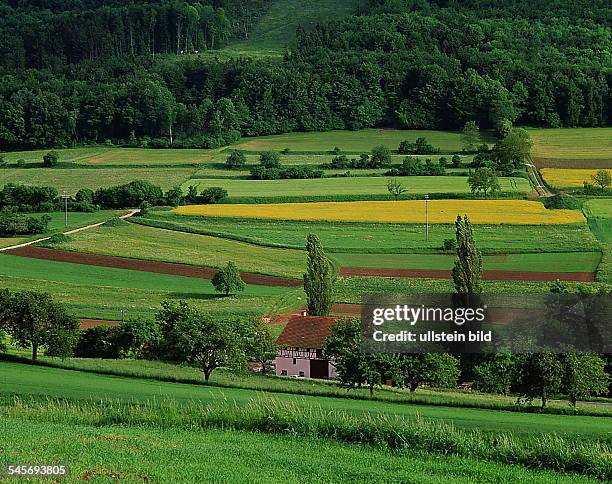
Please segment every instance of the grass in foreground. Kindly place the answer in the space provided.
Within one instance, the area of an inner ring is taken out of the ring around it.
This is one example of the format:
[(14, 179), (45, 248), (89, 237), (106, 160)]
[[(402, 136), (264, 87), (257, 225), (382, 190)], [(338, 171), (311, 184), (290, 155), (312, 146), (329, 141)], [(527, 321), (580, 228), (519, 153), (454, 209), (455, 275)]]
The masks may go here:
[[(426, 243), (423, 225), (393, 224), (342, 223), (285, 221), (281, 224), (275, 221), (262, 220), (178, 215), (163, 211), (150, 213), (145, 217), (134, 218), (130, 221), (175, 230), (219, 236), (249, 242), (260, 245), (303, 249), (308, 233), (315, 233), (319, 236), (326, 252), (397, 253), (436, 252), (442, 248), (444, 239), (455, 239), (455, 226), (448, 224), (440, 224), (430, 227), (430, 240)], [(485, 253), (497, 253), (579, 251), (598, 251), (599, 244), (585, 223), (569, 225), (524, 226), (500, 225), (478, 225), (474, 227), (474, 236), (479, 249)]]
[(415, 481), (426, 483), (446, 482), (450, 483), (485, 482), (583, 483), (596, 482), (584, 476), (564, 475), (551, 471), (527, 470), (519, 466), (482, 461), (470, 458), (411, 452), (394, 453), (366, 446), (355, 446), (319, 439), (224, 430), (208, 430), (162, 429), (106, 425), (96, 426), (65, 423), (48, 423), (32, 421), (25, 418), (4, 418), (3, 423), (3, 452), (0, 463), (31, 462), (63, 462), (70, 468), (69, 483), (85, 480), (120, 479), (124, 481), (185, 482), (207, 481), (226, 482), (277, 482), (281, 483), (366, 481), (370, 482)]
[[(193, 404), (213, 404), (223, 401), (240, 406), (248, 404), (257, 394), (248, 389), (172, 383), (156, 380), (111, 376), (0, 361), (0, 374), (3, 380), (0, 395), (43, 396), (54, 398), (66, 398), (84, 401), (112, 399), (127, 402), (149, 403), (152, 407), (170, 404), (177, 406), (177, 413), (183, 407)], [(319, 407), (324, 411), (337, 411), (360, 417), (374, 413), (400, 417), (412, 418), (418, 415), (436, 422), (451, 424), (462, 430), (477, 430), (493, 435), (504, 432), (519, 436), (535, 436), (544, 433), (553, 433), (572, 439), (576, 442), (589, 442), (598, 441), (612, 444), (612, 419), (587, 416), (524, 413), (444, 406), (408, 405), (404, 403), (379, 401), (373, 405), (373, 401), (331, 397), (275, 393), (278, 402), (286, 402), (299, 408)], [(259, 395), (271, 395), (264, 391)]]
[[(172, 212), (184, 215), (198, 215), (212, 217), (227, 217), (280, 220), (378, 222), (405, 223), (425, 223), (425, 205), (423, 201), (410, 200), (408, 201), (330, 202), (272, 204), (259, 205), (237, 204), (213, 205), (192, 205), (179, 207)], [(474, 224), (496, 224), (537, 225), (579, 223), (585, 220), (581, 213), (571, 210), (547, 210), (541, 202), (521, 200), (432, 200), (429, 204), (429, 223), (434, 224), (449, 224), (454, 222), (458, 214), (467, 214)]]
[[(356, 177), (325, 178), (304, 180), (267, 180), (211, 179), (194, 179), (187, 181), (184, 185), (184, 189), (191, 185), (196, 186), (201, 190), (207, 187), (218, 186), (227, 190), (231, 197), (276, 197), (337, 195), (387, 195), (391, 198), (386, 185), (393, 177), (365, 177)], [(466, 177), (454, 176), (423, 176), (421, 177), (404, 177), (396, 179), (406, 188), (406, 194), (445, 193), (456, 193), (465, 194), (470, 192)], [(502, 192), (527, 193), (532, 190), (528, 180), (520, 178), (499, 178)]]
[[(380, 387), (372, 397), (366, 388), (361, 389), (355, 388), (349, 392), (339, 386), (336, 382), (324, 380), (294, 379), (249, 372), (237, 374), (219, 368), (211, 376), (210, 385), (219, 387), (238, 388), (276, 393), (318, 396), (422, 405), (447, 406), (521, 412), (532, 411), (540, 411), (537, 402), (532, 407), (516, 406), (516, 397), (456, 390), (421, 388), (416, 392), (390, 387)], [(60, 360), (43, 356), (38, 363), (56, 368), (78, 370), (107, 375), (153, 379), (169, 382), (203, 384), (201, 372), (197, 368), (158, 361), (142, 360), (115, 360), (88, 358), (71, 358)], [(612, 408), (602, 405), (580, 402), (577, 408), (570, 407), (568, 401), (553, 401), (548, 404), (546, 412), (554, 413), (599, 416), (604, 415), (612, 415)], [(19, 355), (23, 358), (29, 358), (29, 350), (11, 350), (11, 354)]]
[(546, 468), (564, 472), (574, 472), (604, 478), (612, 476), (612, 462), (605, 457), (610, 450), (607, 445), (596, 441), (571, 442), (555, 434), (518, 435), (511, 433), (492, 435), (476, 429), (466, 432), (447, 423), (426, 419), (418, 415), (410, 418), (375, 413), (358, 415), (352, 415), (315, 406), (306, 406), (261, 396), (240, 406), (228, 401), (205, 404), (192, 402), (180, 407), (169, 402), (137, 404), (104, 400), (96, 403), (38, 399), (4, 399), (0, 413), (7, 417), (19, 417), (41, 422), (80, 424), (99, 426), (118, 424), (129, 427), (142, 426), (161, 429), (190, 430), (226, 429), (261, 432), (269, 434), (283, 434), (355, 444), (367, 444), (395, 451), (426, 452), (477, 458), (500, 463), (521, 464), (539, 469)]

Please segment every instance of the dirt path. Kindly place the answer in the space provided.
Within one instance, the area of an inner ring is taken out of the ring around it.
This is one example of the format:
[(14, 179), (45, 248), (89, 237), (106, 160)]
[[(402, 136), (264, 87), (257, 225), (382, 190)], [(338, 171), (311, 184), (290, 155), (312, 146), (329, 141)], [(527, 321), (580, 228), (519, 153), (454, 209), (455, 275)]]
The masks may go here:
[[(34, 244), (48, 240), (52, 237), (50, 236), (37, 239), (7, 247), (0, 248), (0, 252), (9, 251), (20, 248), (30, 246)], [(67, 231), (62, 233), (64, 235), (69, 235), (80, 232), (86, 230), (98, 227), (107, 222), (105, 221), (92, 224)], [(134, 209), (118, 218), (122, 219), (126, 219), (133, 216), (141, 210), (138, 209)]]
[(529, 172), (533, 183), (534, 183), (534, 187), (540, 197), (549, 197), (553, 195), (548, 189), (545, 184), (536, 166), (532, 163), (526, 163)]

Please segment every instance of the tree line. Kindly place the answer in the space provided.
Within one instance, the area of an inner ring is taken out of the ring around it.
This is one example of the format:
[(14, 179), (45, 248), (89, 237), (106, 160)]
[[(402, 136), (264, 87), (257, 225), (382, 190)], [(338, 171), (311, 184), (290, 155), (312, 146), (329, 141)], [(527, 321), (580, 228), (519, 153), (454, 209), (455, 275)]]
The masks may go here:
[[(521, 8), (503, 8), (503, 1), (493, 10), (479, 1), (468, 3), (384, 0), (342, 21), (322, 23), (312, 30), (298, 29), (296, 42), (282, 59), (229, 59), (194, 56), (144, 56), (151, 41), (149, 25), (144, 31), (133, 56), (129, 28), (122, 34), (128, 37), (120, 42), (99, 42), (108, 49), (123, 49), (102, 57), (87, 55), (68, 60), (11, 64), (20, 51), (14, 39), (46, 21), (29, 22), (14, 14), (4, 16), (14, 29), (0, 29), (0, 45), (9, 51), (0, 56), (0, 146), (5, 149), (93, 142), (155, 147), (216, 147), (234, 142), (238, 136), (255, 136), (297, 131), (319, 131), (335, 129), (358, 129), (375, 126), (423, 129), (461, 129), (469, 120), (502, 133), (509, 124), (544, 126), (606, 126), (611, 118), (609, 52), (611, 32), (601, 0), (577, 10), (570, 0), (550, 2), (520, 2)], [(188, 51), (200, 42), (191, 38), (195, 33), (177, 12), (171, 36), (158, 32), (156, 42), (163, 42), (170, 53), (186, 43)], [(74, 35), (87, 36), (87, 41), (75, 43), (80, 49), (89, 42), (91, 26), (85, 21), (70, 25)], [(151, 4), (132, 4), (117, 8), (174, 9), (179, 4), (162, 2)], [(32, 55), (49, 55), (46, 49), (36, 48)], [(109, 24), (97, 26), (108, 35)], [(254, 10), (266, 8), (253, 0)], [(550, 9), (542, 8), (541, 3), (553, 5)], [(62, 53), (61, 45), (51, 50)]]

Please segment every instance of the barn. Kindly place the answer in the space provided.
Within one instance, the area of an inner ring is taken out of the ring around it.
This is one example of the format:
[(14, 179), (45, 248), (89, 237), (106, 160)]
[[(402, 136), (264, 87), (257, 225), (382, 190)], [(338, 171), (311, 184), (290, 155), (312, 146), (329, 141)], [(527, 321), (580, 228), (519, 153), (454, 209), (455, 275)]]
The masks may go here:
[(280, 348), (276, 357), (276, 376), (286, 376), (310, 378), (335, 378), (336, 372), (333, 363), (323, 357), (322, 351), (325, 345), (325, 339), (330, 333), (331, 328), (338, 319), (330, 317), (304, 316), (295, 316), (289, 320), (276, 342)]

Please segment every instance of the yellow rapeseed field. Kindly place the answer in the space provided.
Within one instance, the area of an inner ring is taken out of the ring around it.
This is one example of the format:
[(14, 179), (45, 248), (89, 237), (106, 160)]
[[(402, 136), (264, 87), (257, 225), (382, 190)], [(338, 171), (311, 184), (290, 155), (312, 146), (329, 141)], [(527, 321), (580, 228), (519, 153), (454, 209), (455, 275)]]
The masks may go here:
[[(266, 204), (241, 204), (195, 205), (183, 206), (174, 210), (177, 214), (202, 216), (311, 221), (341, 221), (391, 223), (425, 223), (425, 202), (420, 200), (408, 201), (367, 201)], [(570, 210), (547, 210), (540, 202), (521, 200), (429, 200), (429, 221), (433, 224), (453, 223), (458, 214), (467, 214), (472, 222), (478, 224), (560, 224), (584, 222), (582, 213)]]
[[(595, 169), (569, 169), (547, 168), (540, 169), (540, 171), (546, 182), (552, 186), (561, 188), (582, 187), (584, 180), (592, 184), (592, 176), (599, 170)], [(612, 174), (612, 170), (608, 170), (611, 174)]]

